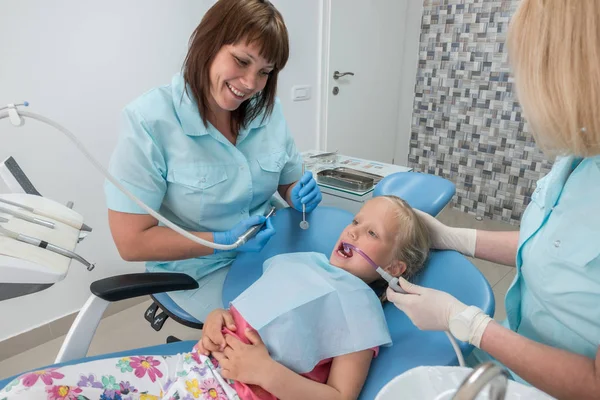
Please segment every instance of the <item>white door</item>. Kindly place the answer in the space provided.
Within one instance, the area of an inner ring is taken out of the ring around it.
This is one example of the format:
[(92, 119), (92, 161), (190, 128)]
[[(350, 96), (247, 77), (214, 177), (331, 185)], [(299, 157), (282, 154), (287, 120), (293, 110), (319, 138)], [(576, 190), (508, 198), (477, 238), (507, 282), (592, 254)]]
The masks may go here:
[[(340, 154), (383, 162), (392, 163), (396, 146), (396, 136), (399, 114), (402, 61), (406, 23), (407, 0), (328, 0), (330, 21), (328, 46), (325, 36), (324, 58), (328, 62), (322, 72), (327, 75), (323, 81), (326, 92), (323, 127), (325, 149), (330, 151), (339, 150)], [(334, 72), (355, 74), (334, 79)], [(408, 131), (404, 136), (408, 144)], [(414, 89), (414, 75), (411, 80)]]

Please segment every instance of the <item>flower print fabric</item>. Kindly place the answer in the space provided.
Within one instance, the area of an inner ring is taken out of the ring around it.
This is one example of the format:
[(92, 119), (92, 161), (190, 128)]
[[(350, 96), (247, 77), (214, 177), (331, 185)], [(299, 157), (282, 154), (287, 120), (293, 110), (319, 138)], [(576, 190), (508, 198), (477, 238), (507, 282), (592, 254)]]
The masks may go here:
[(116, 359), (106, 359), (57, 368), (43, 370), (27, 373), (10, 382), (6, 387), (0, 390), (0, 400), (169, 400), (241, 400), (232, 386), (232, 382), (221, 377), (219, 364), (213, 359), (202, 356), (195, 347), (192, 352), (170, 356), (134, 356)]

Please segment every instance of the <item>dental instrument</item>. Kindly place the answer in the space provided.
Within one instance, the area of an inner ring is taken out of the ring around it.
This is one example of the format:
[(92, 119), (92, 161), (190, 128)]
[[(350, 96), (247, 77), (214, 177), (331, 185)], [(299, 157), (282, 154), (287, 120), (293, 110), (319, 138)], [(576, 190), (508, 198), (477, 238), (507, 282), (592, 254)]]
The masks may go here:
[[(355, 252), (362, 256), (371, 266), (373, 266), (383, 279), (387, 281), (390, 288), (398, 293), (409, 294), (399, 285), (399, 281), (397, 277), (394, 277), (378, 265), (359, 248), (347, 242), (342, 242), (343, 249), (344, 253)], [(460, 366), (465, 366), (463, 355), (454, 337), (447, 331), (445, 332), (456, 354)]]
[(20, 203), (0, 197), (0, 203), (4, 203), (27, 211), (31, 213), (53, 219), (60, 222), (65, 224), (71, 226), (76, 229), (87, 232), (91, 232), (93, 229), (84, 223), (79, 224), (71, 220), (57, 216), (39, 209), (36, 209), (30, 206), (24, 205)]
[(40, 218), (32, 217), (16, 211), (5, 208), (0, 206), (0, 213), (3, 213), (11, 215), (16, 218), (29, 222), (37, 224), (51, 229), (55, 228), (55, 223)]
[[(19, 241), (54, 252), (68, 258), (75, 259), (86, 266), (88, 271), (92, 271), (96, 265), (89, 262), (77, 254), (71, 251), (39, 239), (12, 231), (0, 226), (0, 233), (6, 236)], [(0, 217), (0, 222), (9, 222), (7, 218)]]
[(236, 242), (234, 243), (240, 243), (239, 246), (243, 245), (245, 243), (259, 232), (262, 228), (266, 221), (266, 219), (270, 218), (275, 212), (276, 208), (272, 207), (270, 211), (265, 215), (265, 220), (262, 224), (254, 225), (254, 226), (250, 228), (240, 236), (238, 238)]
[[(306, 220), (306, 206), (303, 202), (302, 207), (302, 220), (299, 225), (301, 229), (305, 230), (309, 228), (309, 224)], [(303, 161), (302, 166), (302, 176), (304, 176), (305, 170), (305, 165)]]
[[(116, 187), (137, 205), (143, 209), (149, 214), (161, 222), (166, 226), (192, 241), (196, 243), (210, 248), (227, 251), (236, 249), (244, 243), (240, 238), (230, 245), (224, 245), (205, 240), (192, 234), (178, 226), (160, 214), (155, 211), (140, 200), (122, 185), (103, 167), (101, 163), (97, 161), (73, 133), (68, 130), (61, 125), (46, 117), (32, 112), (20, 110), (17, 107), (24, 106), (29, 106), (28, 101), (21, 104), (9, 104), (0, 109), (0, 119), (9, 118), (12, 124), (17, 127), (21, 126), (25, 123), (23, 117), (31, 118), (47, 124), (53, 127), (65, 135), (86, 157), (94, 166), (100, 172)], [(242, 240), (248, 240), (248, 237)]]
[(371, 266), (373, 266), (383, 279), (387, 281), (389, 285), (395, 292), (407, 294), (407, 292), (400, 287), (398, 278), (391, 275), (379, 266), (369, 257), (361, 250), (357, 247), (349, 243), (341, 242), (345, 253), (352, 251), (357, 253), (363, 257)]

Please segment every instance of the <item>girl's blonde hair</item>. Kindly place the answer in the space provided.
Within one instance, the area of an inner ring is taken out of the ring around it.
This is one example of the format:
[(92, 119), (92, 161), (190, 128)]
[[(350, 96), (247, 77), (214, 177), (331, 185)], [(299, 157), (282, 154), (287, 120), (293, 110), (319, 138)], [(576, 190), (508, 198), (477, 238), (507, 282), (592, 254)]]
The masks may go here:
[(396, 240), (396, 247), (395, 259), (404, 262), (407, 268), (403, 275), (404, 279), (410, 279), (416, 275), (423, 267), (427, 259), (431, 243), (429, 233), (425, 225), (408, 203), (399, 197), (391, 195), (382, 195), (377, 197), (384, 198), (394, 205), (397, 209), (396, 219), (398, 224)]
[[(396, 217), (397, 225), (397, 233), (394, 259), (406, 263), (406, 269), (402, 276), (406, 279), (411, 279), (422, 269), (428, 257), (431, 243), (429, 233), (426, 226), (408, 203), (399, 197), (391, 195), (383, 195), (377, 197), (386, 199), (396, 207), (397, 211)], [(379, 299), (383, 302), (387, 301), (384, 287), (388, 286), (385, 281), (381, 280), (372, 286), (376, 292), (383, 291)]]
[(600, 154), (600, 114), (598, 110), (600, 102), (600, 0), (522, 0), (510, 24), (508, 38), (509, 59), (515, 76), (517, 95), (538, 145), (549, 155), (570, 154), (585, 157)]

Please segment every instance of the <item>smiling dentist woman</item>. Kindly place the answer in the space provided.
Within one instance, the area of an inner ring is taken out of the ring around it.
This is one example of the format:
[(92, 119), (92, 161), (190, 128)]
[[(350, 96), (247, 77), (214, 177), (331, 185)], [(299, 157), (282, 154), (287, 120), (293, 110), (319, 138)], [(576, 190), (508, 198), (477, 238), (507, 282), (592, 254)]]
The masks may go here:
[[(282, 16), (270, 2), (258, 0), (219, 0), (209, 9), (192, 35), (182, 74), (175, 75), (170, 85), (155, 88), (133, 101), (124, 110), (124, 127), (110, 162), (110, 172), (128, 189), (145, 203), (178, 225), (204, 239), (222, 244), (231, 244), (248, 228), (262, 221), (276, 191), (295, 209), (301, 211), (304, 203), (308, 212), (312, 211), (323, 198), (310, 172), (302, 176), (302, 160), (286, 124), (279, 101), (275, 96), (278, 74), (287, 62), (289, 52), (288, 35)], [(181, 307), (202, 322), (214, 308), (222, 308), (221, 293), (226, 274), (237, 253), (216, 251), (195, 243), (166, 227), (159, 226), (157, 220), (139, 208), (108, 181), (105, 186), (111, 233), (122, 258), (128, 261), (146, 261), (149, 272), (181, 272), (193, 277), (200, 283), (197, 290), (172, 293), (171, 297)], [(268, 220), (264, 229), (236, 251), (260, 251), (275, 231)]]
[(518, 272), (505, 298), (507, 320), (501, 326), (475, 307), (468, 307), (446, 293), (413, 285), (405, 281), (400, 282), (409, 294), (397, 294), (388, 290), (388, 298), (404, 311), (419, 328), (427, 330), (448, 330), (458, 338), (476, 346), (473, 357), (481, 361), (490, 356), (509, 367), (516, 379), (521, 378), (558, 399), (600, 399), (600, 52), (600, 0), (523, 0), (511, 22), (508, 42), (510, 59), (516, 79), (517, 94), (537, 142), (546, 153), (560, 155), (549, 174), (540, 180), (521, 221), (520, 232), (488, 232), (449, 227), (423, 214), (431, 233), (434, 246), (441, 249), (455, 249), (467, 255), (515, 266)]

